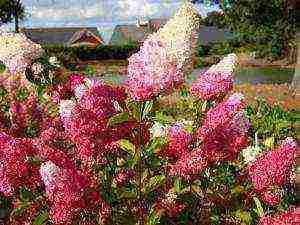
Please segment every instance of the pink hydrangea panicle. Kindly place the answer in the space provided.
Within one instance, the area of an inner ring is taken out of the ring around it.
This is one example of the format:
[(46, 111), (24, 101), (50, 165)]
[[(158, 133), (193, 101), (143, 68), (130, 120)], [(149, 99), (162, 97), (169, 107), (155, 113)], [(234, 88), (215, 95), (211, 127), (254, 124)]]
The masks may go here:
[(221, 96), (225, 95), (232, 90), (233, 86), (233, 74), (237, 58), (235, 54), (230, 54), (224, 58), (218, 64), (214, 65), (205, 72), (200, 74), (198, 78), (195, 83), (191, 87), (191, 93), (196, 97), (203, 100), (214, 100)]
[(134, 54), (129, 58), (128, 73), (128, 78), (126, 82), (128, 89), (130, 97), (137, 101), (141, 101), (148, 100), (161, 93), (163, 94), (167, 94), (174, 88), (178, 87), (184, 80), (184, 75), (182, 71), (178, 69), (175, 63), (171, 59), (168, 54), (165, 43), (164, 43), (159, 39), (155, 37), (152, 37), (144, 41), (143, 45), (138, 53)]
[(184, 155), (188, 153), (188, 148), (189, 144), (192, 139), (192, 136), (185, 130), (183, 126), (179, 125), (176, 124), (168, 129), (167, 134), (168, 140), (169, 138), (169, 142), (168, 144), (164, 150), (164, 155), (172, 158), (177, 159)]
[(51, 212), (50, 210), (51, 219), (56, 223), (71, 224), (74, 217), (78, 211), (85, 207), (83, 196), (83, 192), (88, 186), (89, 181), (88, 178), (80, 174), (78, 171), (69, 169), (63, 169), (59, 167), (52, 162), (48, 161), (41, 165), (40, 172), (43, 182), (44, 182), (47, 195), (51, 203)]
[(274, 215), (268, 215), (264, 216), (259, 220), (258, 225), (296, 225), (300, 224), (300, 210), (299, 208), (291, 207), (285, 212), (280, 212)]
[(255, 190), (259, 191), (263, 191), (273, 186), (276, 187), (281, 187), (289, 180), (289, 176), (291, 169), (292, 171), (296, 164), (296, 153), (298, 147), (296, 141), (291, 138), (286, 138), (277, 149), (268, 151), (249, 165), (248, 170), (249, 175), (253, 183)]
[(89, 138), (85, 137), (81, 137), (77, 139), (76, 146), (76, 155), (77, 159), (82, 160), (85, 164), (90, 166), (93, 165), (94, 161), (93, 162), (94, 145), (95, 145)]
[(261, 193), (261, 197), (262, 201), (270, 206), (278, 205), (280, 203), (284, 193), (283, 192), (281, 189), (277, 188), (270, 188)]
[(198, 138), (202, 139), (203, 145), (203, 149), (208, 158), (211, 163), (215, 163), (219, 161), (234, 160), (242, 149), (247, 147), (248, 141), (247, 132), (250, 127), (250, 123), (243, 111), (245, 104), (244, 100), (243, 95), (239, 94), (235, 94), (230, 96), (227, 100), (217, 105), (216, 107), (209, 110), (205, 119), (202, 125), (197, 132)]
[[(41, 183), (39, 177), (35, 172), (35, 167), (30, 163), (29, 158), (34, 156), (37, 150), (34, 148), (33, 143), (31, 139), (23, 138), (15, 138), (1, 131), (0, 136), (0, 192), (7, 196), (11, 196), (17, 189), (23, 186), (30, 188), (34, 188)], [(31, 175), (31, 179), (27, 178)], [(33, 180), (36, 183), (32, 183)]]
[(163, 209), (165, 213), (168, 217), (173, 218), (177, 217), (186, 207), (187, 206), (183, 203), (182, 203), (177, 200), (177, 194), (170, 190), (165, 196), (156, 203), (156, 206), (157, 210)]
[(222, 127), (230, 122), (237, 112), (243, 110), (245, 106), (244, 97), (242, 94), (237, 93), (232, 95), (227, 99), (227, 100), (219, 104), (215, 107), (209, 110), (204, 121), (202, 126), (198, 131), (198, 135), (199, 137), (204, 139), (209, 135), (216, 129)]
[(185, 179), (190, 179), (192, 175), (196, 175), (200, 173), (207, 168), (208, 165), (206, 157), (203, 150), (201, 149), (195, 149), (190, 152), (184, 155), (183, 154), (179, 160), (174, 164), (170, 166), (170, 170), (169, 172), (171, 176), (179, 176), (184, 178)]

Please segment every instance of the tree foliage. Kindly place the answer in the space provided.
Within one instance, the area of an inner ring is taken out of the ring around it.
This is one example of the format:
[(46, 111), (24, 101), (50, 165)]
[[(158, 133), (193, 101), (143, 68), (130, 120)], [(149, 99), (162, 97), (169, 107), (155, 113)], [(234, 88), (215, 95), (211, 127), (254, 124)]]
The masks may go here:
[(13, 21), (14, 19), (15, 23), (15, 31), (18, 32), (19, 26), (19, 20), (24, 20), (26, 15), (24, 6), (21, 1), (22, 0), (0, 0), (0, 24), (5, 24)]
[(290, 50), (294, 47), (292, 41), (295, 33), (294, 18), (294, 10), (289, 1), (287, 0), (263, 0), (259, 1), (253, 0), (227, 0), (229, 1), (222, 0), (220, 5), (225, 15), (227, 25), (237, 34), (237, 38), (242, 42), (246, 44), (250, 43), (250, 44), (255, 45), (255, 49), (261, 57), (270, 56), (276, 58), (283, 56), (287, 56)]

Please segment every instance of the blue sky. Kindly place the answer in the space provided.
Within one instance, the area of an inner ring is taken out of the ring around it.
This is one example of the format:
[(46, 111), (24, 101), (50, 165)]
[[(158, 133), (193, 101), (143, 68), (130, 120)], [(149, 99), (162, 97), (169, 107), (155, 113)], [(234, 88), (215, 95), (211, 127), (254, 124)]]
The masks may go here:
[[(108, 41), (115, 25), (120, 24), (128, 24), (135, 23), (137, 18), (141, 18), (145, 19), (150, 18), (170, 17), (178, 8), (184, 0), (23, 0), (28, 16), (24, 22), (21, 22), (21, 26), (30, 27), (50, 27), (73, 26), (97, 26), (105, 41)], [(203, 15), (210, 11), (218, 9), (217, 6), (206, 4), (198, 4), (197, 7), (200, 13)], [(14, 26), (10, 25), (5, 26), (5, 29), (10, 29)]]

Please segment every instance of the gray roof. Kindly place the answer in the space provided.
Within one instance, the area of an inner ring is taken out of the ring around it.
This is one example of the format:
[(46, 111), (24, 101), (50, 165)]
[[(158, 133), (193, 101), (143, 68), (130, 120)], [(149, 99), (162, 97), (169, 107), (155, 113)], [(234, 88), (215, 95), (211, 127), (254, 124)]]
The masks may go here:
[(135, 25), (117, 25), (114, 30), (111, 38), (109, 44), (112, 45), (120, 45), (125, 43), (126, 42), (133, 41), (138, 42), (142, 42), (150, 32), (148, 26), (141, 26), (139, 27)]
[(37, 43), (44, 44), (57, 44), (68, 45), (68, 44), (70, 40), (76, 32), (84, 30), (87, 30), (100, 37), (99, 33), (96, 27), (56, 27), (52, 28), (21, 28), (21, 30), (20, 31), (24, 33), (28, 38)]
[(233, 35), (229, 30), (225, 29), (220, 29), (216, 27), (212, 26), (200, 26), (199, 34), (198, 38), (198, 42), (201, 44), (206, 44), (220, 42), (230, 39)]

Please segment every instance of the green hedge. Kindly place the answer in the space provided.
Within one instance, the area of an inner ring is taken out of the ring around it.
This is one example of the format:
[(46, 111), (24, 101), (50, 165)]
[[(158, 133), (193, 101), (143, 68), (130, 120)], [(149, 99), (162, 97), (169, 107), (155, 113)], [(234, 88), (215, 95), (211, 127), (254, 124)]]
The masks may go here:
[(56, 56), (57, 58), (63, 62), (67, 61), (70, 62), (78, 60), (86, 61), (87, 60), (97, 60), (118, 59), (116, 60), (127, 59), (131, 55), (139, 50), (139, 46), (135, 43), (128, 43), (119, 46), (105, 45), (101, 45), (95, 48), (91, 48), (86, 46), (74, 47), (69, 47), (61, 45), (42, 45), (48, 55), (52, 56)]

